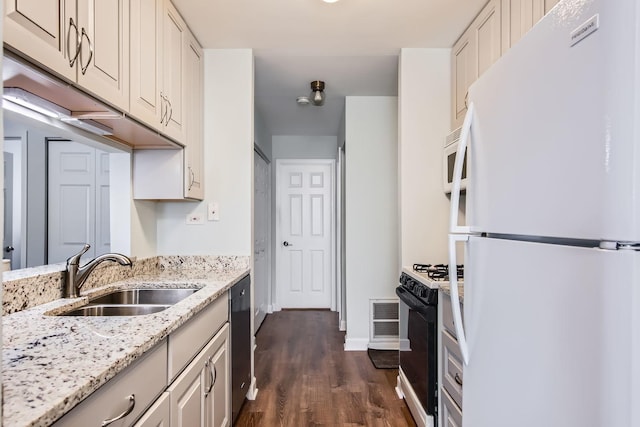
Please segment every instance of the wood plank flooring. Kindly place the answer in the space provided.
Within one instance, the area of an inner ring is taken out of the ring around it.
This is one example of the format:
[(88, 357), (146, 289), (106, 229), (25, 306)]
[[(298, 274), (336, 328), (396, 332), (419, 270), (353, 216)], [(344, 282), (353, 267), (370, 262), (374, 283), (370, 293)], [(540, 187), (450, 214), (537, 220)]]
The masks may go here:
[(366, 352), (347, 352), (343, 351), (344, 333), (339, 331), (337, 313), (326, 311), (304, 310), (287, 310), (268, 315), (256, 336), (255, 370), (259, 392), (255, 401), (246, 401), (234, 426), (289, 426), (293, 427), (316, 426), (416, 426), (404, 401), (398, 398), (394, 391), (398, 369), (376, 369), (369, 359)]

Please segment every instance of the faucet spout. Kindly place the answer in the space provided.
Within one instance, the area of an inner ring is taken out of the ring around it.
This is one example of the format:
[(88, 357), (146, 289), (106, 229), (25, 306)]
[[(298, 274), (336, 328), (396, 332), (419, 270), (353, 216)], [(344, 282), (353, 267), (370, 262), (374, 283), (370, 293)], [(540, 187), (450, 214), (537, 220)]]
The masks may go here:
[(79, 291), (86, 281), (91, 272), (101, 263), (107, 261), (117, 262), (121, 265), (126, 266), (132, 266), (132, 262), (127, 256), (117, 253), (109, 253), (103, 254), (89, 261), (83, 266), (79, 265), (81, 256), (89, 250), (90, 244), (85, 244), (82, 250), (78, 253), (70, 257), (67, 261), (65, 283), (65, 297), (70, 298), (77, 298), (79, 295)]

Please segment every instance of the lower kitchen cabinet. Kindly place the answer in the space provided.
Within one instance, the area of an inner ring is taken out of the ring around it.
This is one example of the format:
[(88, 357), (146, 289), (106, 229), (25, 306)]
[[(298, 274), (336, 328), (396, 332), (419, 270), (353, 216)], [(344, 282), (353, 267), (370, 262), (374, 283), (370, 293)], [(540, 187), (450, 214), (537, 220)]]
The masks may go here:
[(207, 344), (187, 367), (169, 387), (171, 407), (171, 426), (175, 427), (216, 426), (224, 426), (229, 425), (229, 362), (228, 351), (229, 329), (228, 322)]
[(229, 305), (228, 292), (218, 298), (126, 369), (113, 378), (55, 423), (55, 427), (99, 426), (124, 427), (222, 427), (231, 425), (230, 370), (229, 320), (228, 315)]

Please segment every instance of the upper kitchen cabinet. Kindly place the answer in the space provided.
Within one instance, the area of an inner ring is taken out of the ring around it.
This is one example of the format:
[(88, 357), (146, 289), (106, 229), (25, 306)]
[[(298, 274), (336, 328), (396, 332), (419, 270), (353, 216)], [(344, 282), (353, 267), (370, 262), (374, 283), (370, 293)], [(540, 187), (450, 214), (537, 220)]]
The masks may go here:
[(455, 128), (462, 124), (467, 108), (467, 101), (468, 89), (471, 84), (477, 78), (476, 57), (477, 53), (474, 32), (466, 31), (462, 36), (455, 44), (452, 51), (452, 68), (453, 72), (452, 87), (452, 105), (453, 109), (452, 114), (452, 127)]
[(48, 69), (72, 81), (76, 81), (76, 70), (74, 66), (76, 61), (78, 29), (76, 11), (76, 0), (6, 0), (4, 4), (5, 13), (4, 26), (4, 43), (24, 56), (36, 61)]
[(115, 106), (126, 111), (129, 105), (128, 66), (128, 58), (129, 0), (81, 0), (77, 2), (73, 0), (14, 0), (5, 2), (5, 20), (4, 41), (7, 46), (18, 54), (38, 63), (45, 68), (77, 84), (87, 91)]
[(185, 70), (186, 62), (186, 54), (188, 47), (188, 35), (189, 31), (185, 23), (173, 5), (169, 0), (165, 0), (165, 10), (163, 24), (163, 87), (161, 96), (164, 100), (164, 133), (180, 142), (184, 142), (186, 133), (185, 118), (185, 106), (186, 76)]
[(131, 23), (130, 46), (131, 51), (130, 74), (131, 81), (130, 94), (130, 113), (139, 120), (154, 128), (160, 129), (162, 122), (164, 110), (164, 101), (161, 97), (162, 87), (162, 24), (164, 16), (164, 0), (139, 0), (131, 3)]
[(91, 92), (125, 111), (129, 110), (129, 0), (81, 0), (77, 3), (78, 28), (80, 32), (80, 52), (78, 58), (77, 83)]
[(187, 143), (184, 149), (186, 166), (185, 189), (185, 197), (202, 200), (204, 196), (203, 177), (204, 161), (203, 144), (203, 112), (204, 98), (203, 94), (204, 76), (203, 51), (193, 36), (189, 35), (186, 56), (186, 87), (187, 91), (186, 104)]
[(452, 53), (452, 104), (453, 108), (452, 115), (452, 128), (457, 128), (462, 124), (467, 108), (468, 87), (501, 56), (501, 5), (500, 0), (491, 0), (483, 9), (455, 44)]
[(502, 0), (502, 24), (503, 28), (502, 41), (502, 51), (505, 52), (511, 47), (545, 15), (545, 9), (546, 3), (552, 3), (548, 0)]
[(132, 3), (131, 12), (131, 73), (130, 112), (136, 118), (182, 144), (186, 142), (185, 106), (187, 81), (186, 76), (186, 63), (190, 34), (186, 24), (170, 1), (166, 0), (141, 0)]

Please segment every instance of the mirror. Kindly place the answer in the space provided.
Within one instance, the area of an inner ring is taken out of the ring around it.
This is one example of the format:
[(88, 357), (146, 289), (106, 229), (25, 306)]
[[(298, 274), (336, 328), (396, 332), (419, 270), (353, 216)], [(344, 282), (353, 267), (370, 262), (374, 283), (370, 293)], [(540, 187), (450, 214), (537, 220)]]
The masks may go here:
[[(4, 212), (3, 271), (65, 262), (68, 257), (78, 252), (86, 242), (92, 247), (83, 258), (87, 260), (103, 253), (114, 251), (111, 244), (114, 233), (127, 231), (114, 229), (111, 225), (118, 217), (130, 213), (129, 206), (122, 206), (122, 197), (111, 197), (121, 186), (123, 176), (130, 183), (130, 152), (116, 143), (45, 117), (35, 112), (9, 109), (6, 104), (3, 109), (4, 141)], [(114, 186), (114, 178), (121, 182)]]

